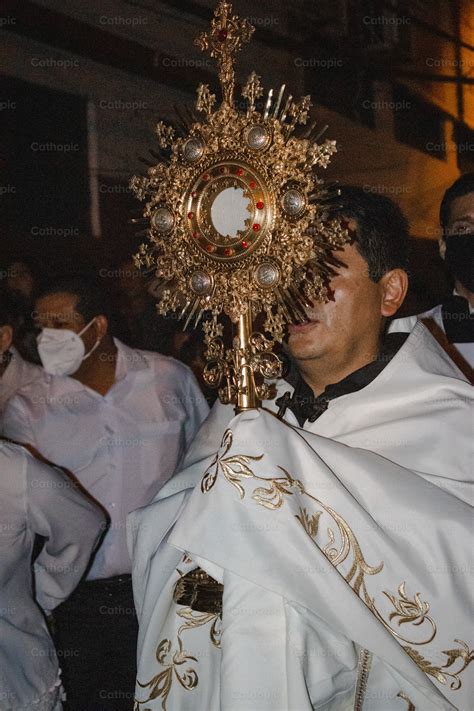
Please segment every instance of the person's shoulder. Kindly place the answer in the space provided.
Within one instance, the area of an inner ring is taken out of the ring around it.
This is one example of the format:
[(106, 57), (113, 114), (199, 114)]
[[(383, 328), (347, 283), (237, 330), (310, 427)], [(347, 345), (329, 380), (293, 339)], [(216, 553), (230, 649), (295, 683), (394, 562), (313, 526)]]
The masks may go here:
[(0, 453), (2, 457), (8, 457), (12, 459), (19, 458), (23, 458), (31, 456), (27, 449), (22, 445), (11, 441), (7, 439), (0, 436)]
[(134, 349), (143, 359), (149, 367), (163, 375), (164, 374), (169, 374), (170, 376), (182, 378), (192, 376), (192, 370), (184, 363), (170, 356), (165, 355), (158, 352), (139, 349)]
[(0, 517), (7, 520), (11, 517), (15, 518), (20, 515), (23, 519), (26, 513), (25, 504), (25, 495), (27, 488), (27, 484), (28, 460), (31, 455), (25, 448), (0, 437)]
[(17, 477), (26, 472), (26, 463), (33, 457), (28, 450), (22, 445), (0, 437), (0, 458), (1, 466), (0, 468), (3, 474)]
[(37, 405), (44, 404), (48, 401), (48, 395), (54, 387), (54, 376), (48, 375), (41, 367), (28, 364), (37, 368), (32, 378), (22, 384), (14, 393), (7, 403), (6, 408), (13, 406), (23, 406), (29, 408), (37, 409)]
[(16, 348), (12, 347), (11, 352), (13, 357), (12, 362), (16, 368), (22, 381), (27, 382), (41, 377), (45, 371), (41, 366), (25, 359)]
[(422, 321), (418, 320), (407, 339), (392, 361), (394, 367), (401, 366), (406, 380), (412, 382), (414, 377), (419, 386), (428, 382), (441, 388), (447, 388), (459, 392), (463, 399), (472, 400), (474, 393), (468, 380), (435, 337)]

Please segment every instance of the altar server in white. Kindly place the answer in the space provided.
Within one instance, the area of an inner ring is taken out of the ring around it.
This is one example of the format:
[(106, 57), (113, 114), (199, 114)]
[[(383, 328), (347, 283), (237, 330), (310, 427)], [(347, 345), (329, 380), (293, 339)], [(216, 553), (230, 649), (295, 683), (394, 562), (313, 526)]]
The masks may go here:
[(454, 289), (452, 294), (446, 296), (442, 303), (419, 315), (397, 320), (391, 325), (391, 331), (411, 329), (417, 319), (422, 320), (450, 356), (470, 381), (474, 383), (474, 172), (461, 175), (445, 193), (440, 208), (440, 221), (442, 233), (439, 243), (440, 256), (445, 262), (454, 279)]
[(154, 504), (130, 514), (130, 544), (134, 560), (134, 590), (140, 625), (135, 711), (311, 711), (428, 711), (472, 708), (472, 573), (473, 569), (471, 499), (473, 425), (472, 388), (421, 322), (409, 333), (384, 336), (388, 322), (406, 297), (408, 232), (404, 218), (391, 200), (346, 187), (338, 201), (357, 240), (336, 254), (344, 262), (331, 282), (332, 300), (307, 310), (308, 322), (290, 327), (289, 348), (293, 361), (285, 380), (279, 381), (277, 401), (235, 417), (231, 406), (216, 405), (187, 455), (183, 471), (161, 490)]

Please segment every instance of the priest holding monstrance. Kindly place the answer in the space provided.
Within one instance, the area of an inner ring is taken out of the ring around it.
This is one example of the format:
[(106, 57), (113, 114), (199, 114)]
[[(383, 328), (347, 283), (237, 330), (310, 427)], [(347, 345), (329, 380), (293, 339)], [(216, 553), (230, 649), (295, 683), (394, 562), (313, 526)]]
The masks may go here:
[[(155, 269), (164, 282), (160, 311), (180, 310), (185, 325), (204, 321), (207, 349), (206, 381), (218, 387), (220, 399), (187, 454), (182, 471), (168, 482), (151, 505), (130, 515), (130, 542), (134, 563), (134, 589), (140, 624), (135, 711), (296, 711), (472, 709), (473, 688), (469, 681), (472, 643), (471, 577), (473, 568), (470, 478), (472, 474), (472, 389), (420, 322), (409, 333), (386, 335), (387, 323), (403, 302), (407, 288), (407, 222), (389, 199), (344, 187), (335, 199), (314, 172), (325, 165), (336, 148), (333, 142), (318, 143), (318, 128), (309, 121), (310, 97), (295, 101), (283, 88), (265, 95), (255, 72), (241, 90), (249, 105), (245, 114), (234, 109), (234, 55), (254, 29), (234, 15), (228, 2), (219, 3), (210, 29), (197, 43), (218, 60), (223, 99), (218, 109), (207, 85), (198, 87), (198, 119), (192, 112), (183, 117), (184, 136), (161, 123), (156, 127), (164, 161), (132, 183), (150, 222), (150, 245), (143, 245), (136, 261)], [(288, 325), (289, 363), (284, 372), (274, 349)], [(224, 346), (222, 317), (230, 317), (236, 334), (231, 349)]]

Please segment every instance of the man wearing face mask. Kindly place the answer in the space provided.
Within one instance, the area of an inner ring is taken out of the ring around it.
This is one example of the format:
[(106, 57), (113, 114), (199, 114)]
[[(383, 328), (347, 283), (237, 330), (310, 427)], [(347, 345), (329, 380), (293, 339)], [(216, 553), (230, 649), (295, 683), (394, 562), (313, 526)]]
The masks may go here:
[(442, 303), (417, 317), (411, 317), (397, 320), (392, 324), (390, 331), (410, 329), (417, 318), (421, 319), (470, 381), (474, 382), (473, 370), (474, 366), (474, 173), (468, 173), (459, 177), (446, 192), (440, 205), (440, 222), (443, 233), (439, 241), (440, 254), (454, 278), (454, 291), (444, 299)]
[(208, 411), (208, 406), (191, 371), (183, 364), (159, 354), (129, 348), (110, 335), (110, 316), (103, 293), (95, 281), (72, 276), (47, 285), (36, 298), (34, 318), (41, 331), (38, 337), (38, 350), (46, 373), (39, 381), (23, 389), (10, 401), (4, 416), (4, 431), (7, 436), (36, 450), (47, 460), (70, 471), (87, 491), (109, 514), (111, 523), (86, 578), (67, 602), (60, 606), (55, 614), (58, 647), (62, 656), (63, 679), (68, 697), (68, 711), (95, 711), (129, 709), (133, 699), (137, 627), (131, 585), (131, 562), (126, 546), (126, 517), (129, 512), (150, 502), (174, 471)]
[(8, 400), (19, 389), (41, 376), (41, 368), (23, 359), (13, 344), (14, 333), (22, 317), (21, 306), (13, 296), (4, 291), (0, 295), (0, 417)]

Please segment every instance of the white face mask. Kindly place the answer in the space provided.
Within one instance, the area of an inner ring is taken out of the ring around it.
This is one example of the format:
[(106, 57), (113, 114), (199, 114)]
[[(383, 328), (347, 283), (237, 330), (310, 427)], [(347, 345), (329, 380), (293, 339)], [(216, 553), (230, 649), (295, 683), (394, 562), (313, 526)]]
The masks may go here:
[(94, 322), (94, 318), (78, 333), (68, 329), (62, 329), (44, 328), (37, 338), (38, 350), (43, 366), (46, 372), (53, 375), (70, 375), (76, 372), (83, 361), (89, 357), (95, 350), (100, 342), (99, 338), (89, 352), (85, 355), (85, 347), (84, 343), (80, 337), (90, 326)]

